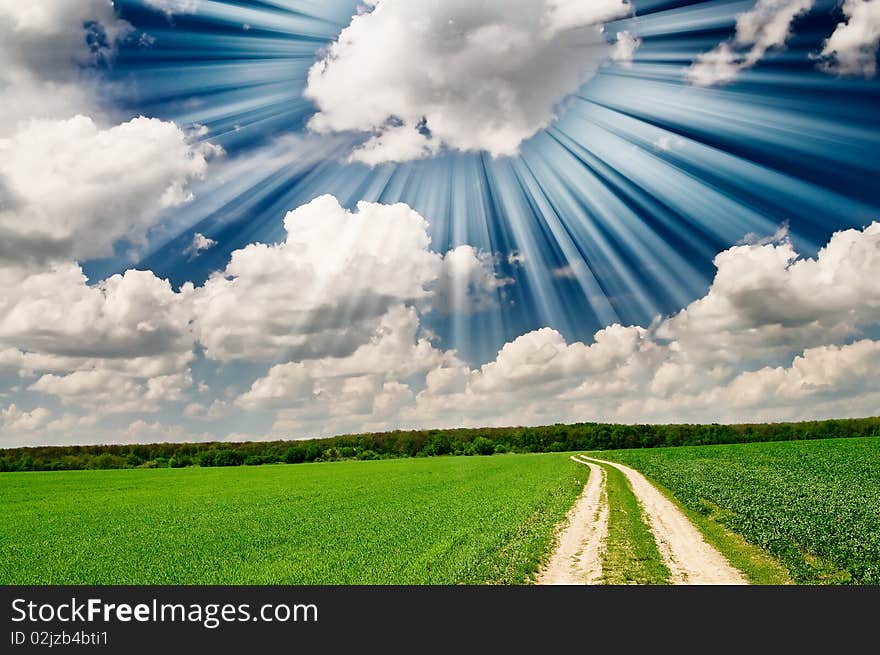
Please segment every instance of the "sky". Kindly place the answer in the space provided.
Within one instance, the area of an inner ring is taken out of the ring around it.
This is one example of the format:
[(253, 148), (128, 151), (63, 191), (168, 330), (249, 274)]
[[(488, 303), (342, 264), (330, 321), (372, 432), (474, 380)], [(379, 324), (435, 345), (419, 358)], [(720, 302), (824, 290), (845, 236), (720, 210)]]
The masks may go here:
[(299, 438), (391, 429), (550, 424), (560, 422), (749, 422), (877, 415), (880, 408), (880, 87), (877, 76), (880, 0), (589, 0), (61, 0), (38, 4), (0, 1), (0, 446)]

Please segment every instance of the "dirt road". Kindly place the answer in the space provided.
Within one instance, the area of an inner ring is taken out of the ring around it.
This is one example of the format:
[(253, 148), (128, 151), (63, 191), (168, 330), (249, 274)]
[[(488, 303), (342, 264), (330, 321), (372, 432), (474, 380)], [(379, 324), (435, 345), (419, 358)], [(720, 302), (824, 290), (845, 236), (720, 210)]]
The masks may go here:
[(607, 532), (609, 510), (605, 492), (605, 472), (600, 466), (587, 462), (572, 459), (590, 467), (589, 477), (582, 494), (569, 512), (565, 526), (558, 535), (558, 545), (546, 567), (539, 575), (537, 584), (599, 584), (602, 576), (602, 550)]
[(621, 464), (576, 455), (572, 460), (590, 467), (590, 476), (583, 493), (569, 514), (567, 524), (559, 536), (559, 544), (550, 561), (537, 580), (541, 584), (598, 584), (602, 578), (602, 559), (608, 524), (608, 507), (604, 471), (599, 464), (615, 467), (625, 475), (635, 495), (644, 509), (646, 521), (654, 537), (661, 556), (669, 570), (671, 584), (722, 584), (726, 585), (749, 584), (744, 576), (727, 561), (714, 547), (707, 543), (701, 534), (676, 505), (663, 495), (640, 472)]

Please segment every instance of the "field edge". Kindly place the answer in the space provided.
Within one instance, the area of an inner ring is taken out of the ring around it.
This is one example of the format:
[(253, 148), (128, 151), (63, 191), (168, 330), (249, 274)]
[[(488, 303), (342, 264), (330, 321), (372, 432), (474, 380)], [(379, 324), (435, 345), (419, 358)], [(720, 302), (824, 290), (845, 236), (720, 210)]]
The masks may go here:
[[(729, 561), (732, 566), (742, 572), (750, 584), (777, 586), (795, 584), (787, 568), (764, 549), (746, 540), (744, 536), (732, 530), (718, 521), (711, 515), (705, 515), (688, 507), (679, 500), (671, 490), (643, 472), (639, 471), (652, 485), (681, 511), (694, 525), (709, 545), (713, 546)], [(608, 452), (589, 452), (587, 456), (608, 458)]]

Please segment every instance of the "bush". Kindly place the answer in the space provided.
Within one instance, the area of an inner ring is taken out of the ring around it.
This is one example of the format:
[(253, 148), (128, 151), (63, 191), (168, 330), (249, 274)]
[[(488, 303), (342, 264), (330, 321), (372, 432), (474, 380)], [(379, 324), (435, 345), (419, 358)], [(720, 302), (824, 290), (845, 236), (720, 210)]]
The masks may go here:
[(240, 452), (230, 449), (225, 449), (217, 451), (214, 461), (214, 466), (236, 466), (242, 464), (244, 457)]
[(91, 468), (106, 470), (106, 469), (121, 468), (124, 462), (123, 458), (107, 453), (103, 453), (94, 458)]
[(306, 457), (305, 450), (300, 447), (295, 446), (288, 449), (283, 456), (283, 461), (291, 464), (304, 462)]
[(471, 444), (473, 453), (479, 455), (492, 455), (495, 451), (495, 445), (491, 440), (485, 437), (477, 437)]
[(172, 456), (168, 461), (168, 465), (172, 468), (181, 468), (189, 466), (193, 464), (192, 458), (186, 455)]

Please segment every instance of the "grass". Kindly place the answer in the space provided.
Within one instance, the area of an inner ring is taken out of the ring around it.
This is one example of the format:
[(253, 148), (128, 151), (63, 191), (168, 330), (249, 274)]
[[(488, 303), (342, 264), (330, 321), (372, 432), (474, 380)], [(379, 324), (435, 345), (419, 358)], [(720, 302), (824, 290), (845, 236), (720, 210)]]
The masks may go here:
[(565, 454), (479, 456), (251, 467), (13, 473), (0, 474), (0, 505), (5, 519), (0, 524), (0, 584), (410, 584), (521, 583), (530, 580), (550, 546), (554, 529), (582, 490), (589, 469), (569, 461)]
[(616, 585), (629, 584), (667, 584), (670, 572), (662, 561), (653, 536), (643, 518), (643, 510), (622, 472), (611, 466), (603, 465), (606, 475), (606, 490), (609, 506), (609, 516), (608, 531), (602, 565), (604, 583)]
[(711, 508), (708, 514), (702, 514), (685, 506), (664, 486), (652, 481), (655, 487), (680, 509), (702, 534), (706, 541), (724, 555), (733, 567), (742, 572), (751, 585), (785, 585), (793, 583), (787, 570), (765, 550), (747, 541), (740, 535), (725, 527), (718, 519), (722, 514), (720, 508)]
[[(777, 583), (780, 572), (766, 561), (766, 552), (783, 565), (789, 578), (800, 584), (880, 584), (880, 438), (858, 438), (814, 441), (721, 445), (601, 452), (595, 456), (621, 462), (634, 467), (667, 490), (684, 506), (707, 537), (754, 581)], [(743, 542), (758, 548), (749, 553)], [(736, 544), (736, 534), (743, 540)]]

